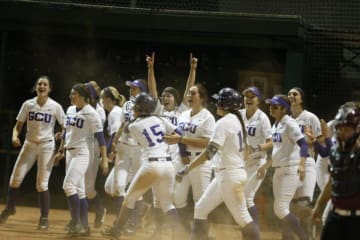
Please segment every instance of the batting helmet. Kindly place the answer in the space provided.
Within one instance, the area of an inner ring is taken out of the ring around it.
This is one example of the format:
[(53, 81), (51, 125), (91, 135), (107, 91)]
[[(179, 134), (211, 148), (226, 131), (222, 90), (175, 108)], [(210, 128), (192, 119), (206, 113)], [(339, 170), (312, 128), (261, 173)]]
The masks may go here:
[(355, 129), (356, 129), (357, 133), (360, 133), (360, 105), (353, 102), (350, 102), (343, 105), (339, 108), (338, 112), (335, 117), (334, 122), (334, 124), (335, 128), (340, 125), (344, 125), (351, 126)]
[(135, 98), (134, 105), (134, 109), (138, 111), (140, 114), (141, 115), (148, 115), (154, 112), (156, 108), (157, 103), (155, 99), (148, 94), (144, 92), (142, 92)]
[(218, 94), (213, 95), (212, 97), (217, 100), (217, 105), (227, 111), (232, 110), (236, 110), (240, 108), (242, 104), (242, 97), (239, 92), (231, 88), (224, 88), (220, 90)]

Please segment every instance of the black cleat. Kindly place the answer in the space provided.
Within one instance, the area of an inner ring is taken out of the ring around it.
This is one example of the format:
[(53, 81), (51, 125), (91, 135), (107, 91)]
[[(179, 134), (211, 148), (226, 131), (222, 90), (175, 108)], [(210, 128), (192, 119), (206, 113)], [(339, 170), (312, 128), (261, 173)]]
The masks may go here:
[(116, 240), (120, 239), (121, 233), (122, 232), (118, 231), (120, 230), (113, 227), (108, 227), (110, 228), (106, 228), (101, 231), (101, 233), (104, 237), (108, 237), (108, 238)]
[(105, 221), (105, 217), (107, 212), (106, 208), (103, 208), (103, 210), (101, 214), (96, 214), (96, 216), (94, 222), (94, 228), (100, 228), (104, 222)]
[(39, 222), (37, 228), (39, 230), (48, 230), (49, 226), (49, 223), (48, 218), (42, 217), (40, 217)]
[(1, 224), (5, 223), (10, 215), (14, 215), (16, 211), (15, 210), (11, 210), (6, 208), (6, 209), (3, 210), (0, 215), (0, 224)]

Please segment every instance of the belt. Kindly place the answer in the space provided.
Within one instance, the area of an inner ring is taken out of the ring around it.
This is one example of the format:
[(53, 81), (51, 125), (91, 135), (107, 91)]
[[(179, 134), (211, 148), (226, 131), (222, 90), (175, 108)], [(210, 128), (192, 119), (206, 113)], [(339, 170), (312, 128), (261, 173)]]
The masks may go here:
[(290, 167), (300, 165), (298, 164), (291, 164), (291, 165), (277, 166), (273, 166), (273, 168), (279, 168), (286, 167)]
[(55, 141), (53, 139), (49, 139), (51, 140), (40, 141), (26, 140), (33, 143), (40, 144)]
[(360, 210), (349, 210), (337, 208), (333, 208), (333, 212), (341, 216), (360, 216)]
[(65, 148), (65, 150), (75, 150), (77, 148), (74, 147), (70, 147), (72, 148)]
[(160, 158), (154, 157), (152, 157), (147, 159), (149, 160), (147, 161), (151, 162), (155, 161), (159, 162), (168, 161), (172, 161), (171, 157), (158, 157)]
[(186, 155), (189, 156), (197, 156), (201, 154), (201, 152), (193, 152), (185, 151)]

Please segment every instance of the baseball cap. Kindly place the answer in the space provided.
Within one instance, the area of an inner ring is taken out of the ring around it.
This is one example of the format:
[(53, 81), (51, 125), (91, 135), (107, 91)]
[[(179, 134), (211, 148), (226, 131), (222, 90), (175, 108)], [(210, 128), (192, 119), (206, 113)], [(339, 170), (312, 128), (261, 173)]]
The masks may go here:
[(137, 87), (141, 89), (141, 91), (146, 92), (148, 92), (148, 88), (144, 80), (138, 79), (131, 81), (126, 81), (126, 85), (132, 87)]
[(249, 87), (244, 90), (243, 90), (242, 94), (244, 95), (248, 92), (251, 92), (254, 93), (260, 100), (262, 96), (261, 97), (261, 93), (257, 87), (253, 86)]
[(279, 96), (278, 95), (274, 95), (276, 96), (272, 96), (274, 97), (270, 99), (266, 99), (265, 101), (267, 104), (280, 105), (284, 107), (289, 111), (290, 111), (290, 106), (288, 102)]

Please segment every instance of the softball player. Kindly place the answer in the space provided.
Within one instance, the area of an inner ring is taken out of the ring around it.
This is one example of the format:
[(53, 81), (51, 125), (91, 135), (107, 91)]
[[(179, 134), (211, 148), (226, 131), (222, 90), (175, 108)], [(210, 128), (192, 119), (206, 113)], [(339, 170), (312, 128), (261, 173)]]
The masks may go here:
[(89, 235), (90, 231), (88, 225), (88, 206), (85, 191), (85, 174), (89, 164), (90, 157), (93, 153), (93, 140), (94, 136), (98, 140), (102, 159), (101, 164), (103, 174), (107, 174), (108, 168), (108, 162), (102, 124), (99, 116), (95, 109), (88, 104), (90, 94), (86, 85), (78, 83), (73, 86), (70, 94), (71, 104), (67, 111), (66, 116), (64, 139), (59, 148), (56, 158), (57, 160), (63, 157), (66, 149), (66, 173), (63, 185), (63, 188), (68, 199), (70, 214), (71, 212), (71, 223), (68, 232), (71, 235)]
[(271, 124), (267, 115), (258, 108), (261, 100), (261, 94), (257, 87), (252, 86), (243, 91), (245, 109), (241, 109), (240, 112), (245, 124), (247, 131), (247, 140), (249, 145), (250, 153), (246, 162), (245, 169), (248, 176), (248, 180), (245, 186), (244, 192), (245, 192), (246, 203), (249, 212), (255, 223), (258, 223), (258, 213), (254, 201), (255, 195), (261, 184), (265, 176), (265, 172), (258, 169), (266, 163), (266, 151), (272, 148)]
[[(215, 120), (213, 116), (205, 107), (207, 100), (207, 91), (202, 85), (198, 84), (190, 88), (187, 96), (189, 104), (192, 108), (182, 113), (178, 119), (178, 125), (184, 133), (184, 136), (176, 135), (164, 136), (165, 141), (169, 144), (174, 144), (179, 143), (185, 145), (186, 149), (185, 151), (181, 150), (181, 167), (195, 159), (207, 145), (215, 127)], [(190, 175), (185, 176), (182, 182), (176, 182), (174, 190), (173, 199), (174, 203), (177, 208), (182, 223), (186, 229), (189, 222), (186, 216), (186, 210), (189, 187), (192, 187), (193, 198), (194, 202), (198, 201), (210, 183), (212, 171), (212, 167), (210, 162), (206, 161), (188, 174)]]
[[(130, 87), (130, 100), (124, 103), (122, 110), (120, 121), (120, 127), (115, 135), (113, 139), (113, 144), (112, 148), (113, 154), (116, 153), (116, 158), (114, 168), (112, 169), (113, 173), (108, 176), (105, 183), (105, 188), (108, 194), (115, 199), (115, 207), (117, 214), (120, 209), (126, 192), (126, 187), (130, 181), (142, 164), (141, 155), (141, 149), (138, 143), (127, 133), (121, 130), (134, 119), (132, 111), (136, 96), (142, 92), (148, 92), (146, 81), (141, 79), (138, 79), (133, 81), (127, 81), (126, 85)], [(132, 216), (131, 220), (126, 230), (129, 234), (134, 234), (136, 230), (139, 218), (139, 216)], [(140, 209), (142, 205), (141, 200), (137, 204), (136, 209)], [(140, 210), (136, 210), (134, 214), (140, 215)]]
[(20, 147), (21, 143), (19, 136), (26, 121), (27, 131), (25, 141), (18, 156), (11, 175), (8, 192), (6, 208), (2, 212), (0, 216), (0, 223), (5, 223), (9, 216), (15, 214), (16, 203), (18, 196), (18, 190), (22, 183), (26, 175), (37, 160), (37, 171), (36, 186), (39, 196), (40, 210), (41, 214), (38, 226), (38, 230), (46, 230), (49, 226), (48, 217), (50, 205), (50, 197), (48, 187), (48, 183), (54, 162), (53, 156), (55, 147), (54, 130), (56, 120), (62, 127), (65, 120), (65, 114), (61, 106), (55, 101), (49, 97), (52, 87), (51, 82), (47, 76), (41, 76), (36, 80), (33, 91), (36, 91), (37, 96), (24, 102), (17, 116), (17, 121), (13, 129), (12, 140), (13, 147)]
[(313, 220), (318, 218), (327, 201), (331, 200), (333, 206), (327, 218), (320, 238), (324, 240), (343, 239), (353, 240), (358, 239), (358, 228), (360, 224), (360, 173), (359, 169), (360, 163), (360, 149), (359, 145), (360, 127), (360, 102), (347, 102), (339, 108), (334, 120), (335, 124), (337, 144), (332, 146), (329, 131), (323, 131), (328, 140), (326, 143), (328, 150), (330, 161), (330, 178), (320, 195), (313, 210), (312, 214)]
[(151, 188), (157, 199), (159, 200), (162, 211), (170, 217), (174, 223), (173, 227), (176, 227), (177, 217), (177, 213), (172, 201), (172, 193), (175, 176), (175, 172), (167, 146), (163, 139), (164, 135), (173, 134), (177, 128), (164, 118), (150, 115), (155, 110), (156, 102), (152, 97), (145, 93), (141, 93), (136, 97), (133, 109), (135, 120), (128, 127), (129, 134), (140, 144), (141, 148), (143, 163), (131, 183), (126, 193), (124, 203), (116, 220), (112, 228), (103, 230), (103, 235), (117, 238), (121, 236), (121, 231), (125, 224), (130, 211), (134, 209), (136, 201), (147, 191)]
[(276, 120), (272, 127), (272, 139), (273, 143), (272, 158), (272, 165), (275, 169), (273, 180), (274, 204), (274, 209), (275, 215), (281, 220), (282, 235), (282, 239), (292, 239), (292, 230), (301, 240), (308, 239), (298, 220), (293, 213), (291, 213), (289, 209), (290, 203), (295, 194), (296, 189), (305, 176), (305, 160), (308, 155), (307, 144), (298, 124), (294, 119), (287, 115), (290, 111), (290, 103), (286, 95), (276, 95), (271, 99), (267, 99), (265, 103), (270, 104), (270, 115)]
[[(310, 232), (311, 228), (309, 219), (311, 212), (310, 205), (312, 201), (316, 183), (315, 155), (313, 146), (307, 138), (307, 142), (309, 147), (309, 156), (306, 158), (305, 167), (306, 176), (297, 190), (293, 199), (292, 210), (300, 219), (302, 225), (306, 231)], [(304, 95), (303, 90), (297, 87), (293, 87), (288, 93), (288, 97), (291, 104), (291, 115), (296, 121), (305, 137), (307, 136), (304, 132), (305, 129), (311, 129), (312, 133), (315, 138), (319, 138), (322, 134), (321, 132), (320, 121), (316, 115), (304, 109)]]
[(247, 180), (247, 174), (245, 170), (244, 151), (247, 147), (246, 140), (246, 127), (239, 111), (242, 100), (240, 94), (232, 88), (223, 88), (214, 96), (217, 100), (217, 114), (222, 117), (216, 123), (213, 134), (206, 149), (179, 173), (182, 178), (184, 174), (191, 173), (191, 170), (197, 167), (213, 157), (217, 152), (219, 153), (218, 164), (215, 168), (215, 177), (199, 200), (195, 205), (194, 222), (191, 235), (191, 240), (204, 239), (208, 239), (208, 234), (209, 228), (207, 222), (207, 217), (211, 211), (224, 202), (237, 223), (242, 229), (244, 235), (244, 239), (251, 239), (253, 240), (260, 239), (260, 234), (257, 225), (253, 221), (247, 209), (244, 192), (244, 188)]
[[(106, 210), (103, 205), (100, 195), (96, 191), (95, 187), (99, 165), (100, 157), (100, 150), (98, 142), (93, 138), (93, 144), (92, 148), (93, 150), (90, 155), (89, 161), (89, 165), (86, 171), (85, 178), (85, 187), (86, 197), (88, 201), (89, 205), (93, 206), (95, 211), (94, 228), (99, 228), (104, 221)], [(103, 127), (106, 119), (105, 109), (100, 105), (99, 100), (100, 88), (96, 81), (91, 81), (85, 84), (85, 85), (90, 93), (90, 97), (89, 102), (91, 106), (95, 109), (99, 116)]]
[[(198, 59), (194, 57), (190, 53), (190, 70), (185, 89), (182, 101), (179, 106), (180, 99), (178, 91), (172, 87), (166, 87), (163, 91), (161, 97), (161, 102), (160, 99), (157, 103), (157, 107), (154, 114), (168, 118), (174, 125), (178, 126), (178, 119), (181, 113), (188, 109), (187, 94), (191, 86), (195, 85), (196, 71)], [(158, 95), (156, 82), (154, 70), (155, 58), (155, 53), (153, 52), (151, 57), (147, 56), (146, 60), (148, 68), (148, 79), (149, 93), (154, 99), (158, 99)], [(159, 205), (157, 201), (153, 196), (154, 213), (154, 217), (156, 221), (156, 227), (153, 238), (156, 238), (156, 234), (161, 235), (162, 215)], [(172, 159), (175, 164), (179, 165), (179, 149), (177, 144), (168, 145)]]

